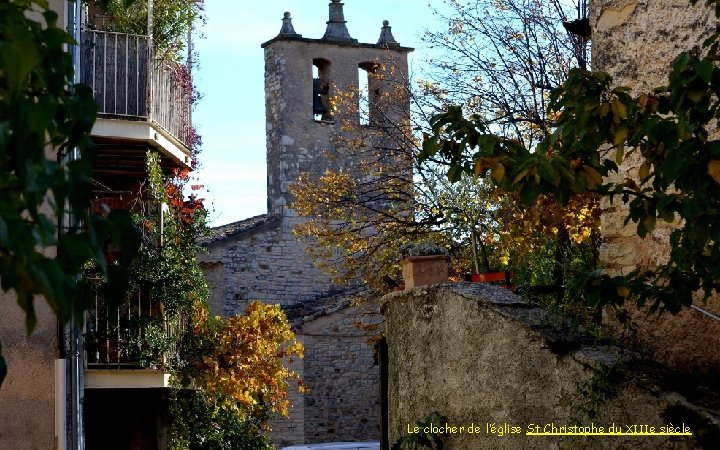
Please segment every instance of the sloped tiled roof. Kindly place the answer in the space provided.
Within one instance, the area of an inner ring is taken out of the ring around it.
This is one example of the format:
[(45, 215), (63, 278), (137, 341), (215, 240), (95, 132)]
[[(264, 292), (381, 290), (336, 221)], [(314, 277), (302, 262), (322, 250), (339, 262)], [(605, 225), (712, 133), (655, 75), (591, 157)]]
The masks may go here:
[(212, 228), (210, 232), (210, 236), (202, 243), (205, 247), (217, 241), (244, 233), (252, 230), (266, 224), (272, 223), (274, 218), (265, 214), (255, 216), (243, 220)]
[(323, 316), (329, 315), (342, 310), (350, 306), (354, 297), (363, 291), (363, 287), (352, 287), (313, 299), (298, 303), (298, 304), (283, 307), (289, 322), (296, 328), (300, 327), (305, 323), (316, 319)]

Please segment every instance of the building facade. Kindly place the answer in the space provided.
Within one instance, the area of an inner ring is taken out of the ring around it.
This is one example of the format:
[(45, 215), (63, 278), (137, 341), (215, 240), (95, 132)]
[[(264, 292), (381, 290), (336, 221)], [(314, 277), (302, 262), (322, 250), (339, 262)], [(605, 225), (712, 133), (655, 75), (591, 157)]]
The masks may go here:
[[(0, 391), (0, 449), (156, 449), (167, 448), (166, 419), (170, 374), (157, 370), (142, 370), (136, 363), (120, 357), (122, 351), (116, 344), (128, 338), (119, 323), (129, 316), (117, 308), (111, 309), (98, 298), (85, 323), (72, 327), (59, 325), (53, 312), (41, 298), (35, 302), (38, 324), (32, 336), (26, 337), (23, 313), (12, 293), (1, 293), (0, 298), (0, 338), (9, 371)], [(92, 87), (98, 115), (90, 136), (98, 151), (92, 174), (94, 192), (91, 207), (103, 211), (132, 203), (147, 177), (145, 165), (147, 152), (159, 153), (163, 171), (168, 173), (177, 168), (190, 168), (191, 161), (190, 93), (176, 82), (178, 66), (155, 60), (150, 36), (108, 31), (99, 25), (97, 3), (49, 0), (49, 8), (59, 15), (58, 27), (66, 28), (79, 44), (69, 49), (75, 58), (76, 81)], [(113, 313), (118, 317), (102, 346), (90, 351), (83, 346), (82, 335), (87, 336), (99, 322), (98, 318)], [(55, 160), (58, 149), (47, 148), (47, 158)], [(43, 22), (41, 15), (31, 15), (31, 19)], [(138, 307), (135, 315), (149, 311)]]
[[(334, 0), (329, 5), (329, 18), (325, 35), (320, 39), (309, 39), (296, 32), (289, 13), (285, 13), (280, 34), (261, 45), (265, 53), (268, 214), (215, 228), (207, 246), (209, 254), (201, 256), (211, 291), (211, 310), (226, 315), (241, 313), (249, 302), (256, 299), (282, 305), (306, 350), (305, 357), (294, 365), (311, 390), (303, 396), (291, 394), (293, 406), (289, 419), (273, 421), (273, 438), (278, 446), (329, 441), (376, 440), (380, 438), (379, 372), (372, 347), (356, 322), (378, 322), (379, 316), (365, 315), (352, 306), (352, 297), (361, 287), (335, 285), (328, 276), (318, 270), (306, 252), (306, 244), (293, 235), (294, 226), (306, 220), (294, 211), (289, 187), (303, 174), (319, 178), (327, 169), (351, 170), (358, 161), (342, 146), (343, 124), (360, 125), (357, 103), (335, 101), (345, 93), (358, 92), (361, 77), (368, 76), (370, 122), (376, 120), (373, 96), (389, 91), (394, 83), (406, 84), (408, 79), (407, 55), (412, 49), (400, 46), (393, 38), (389, 24), (383, 22), (378, 43), (359, 43), (351, 37), (345, 22), (342, 2)], [(385, 119), (397, 122), (409, 118), (409, 107), (402, 98), (396, 98), (402, 108)], [(382, 77), (372, 75), (381, 70), (386, 72)]]

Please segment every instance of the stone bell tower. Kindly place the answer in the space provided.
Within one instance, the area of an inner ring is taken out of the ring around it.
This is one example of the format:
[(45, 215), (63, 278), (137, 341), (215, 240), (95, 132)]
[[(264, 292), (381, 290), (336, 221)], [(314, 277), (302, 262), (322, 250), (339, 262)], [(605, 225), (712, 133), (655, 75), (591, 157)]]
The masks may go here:
[[(399, 46), (387, 21), (382, 22), (377, 43), (360, 43), (349, 34), (340, 0), (330, 2), (326, 31), (321, 39), (305, 38), (295, 31), (289, 11), (285, 13), (279, 35), (263, 44), (265, 59), (268, 213), (214, 228), (206, 244), (208, 252), (201, 258), (212, 295), (210, 301), (214, 314), (233, 315), (244, 311), (249, 302), (256, 300), (281, 305), (305, 349), (304, 359), (294, 361), (293, 368), (311, 389), (302, 395), (291, 388), (289, 395), (292, 406), (287, 419), (272, 420), (272, 438), (278, 448), (310, 442), (363, 441), (380, 439), (380, 373), (366, 335), (355, 325), (359, 321), (367, 323), (380, 321), (358, 310), (352, 301), (363, 286), (339, 286), (315, 266), (315, 262), (307, 253), (307, 244), (292, 234), (293, 227), (305, 219), (293, 211), (290, 187), (303, 172), (318, 177), (329, 168), (351, 170), (361, 162), (356, 147), (344, 144), (359, 131), (370, 136), (360, 144), (361, 154), (370, 149), (384, 158), (399, 147), (397, 125), (409, 125), (409, 115), (407, 55), (412, 49)], [(358, 95), (361, 77), (367, 79), (367, 101), (361, 109)], [(392, 167), (402, 170), (400, 163)]]
[[(295, 214), (291, 209), (291, 197), (288, 188), (302, 172), (320, 175), (327, 169), (327, 152), (332, 152), (342, 161), (342, 148), (334, 148), (334, 139), (341, 131), (344, 121), (359, 121), (356, 107), (335, 101), (340, 95), (359, 90), (359, 76), (385, 70), (384, 77), (369, 76), (369, 104), (371, 119), (373, 112), (373, 97), (399, 83), (408, 84), (407, 54), (413, 49), (400, 46), (395, 40), (387, 20), (383, 23), (377, 43), (360, 43), (350, 35), (344, 18), (343, 5), (339, 0), (333, 0), (329, 5), (329, 18), (324, 36), (320, 39), (305, 38), (296, 32), (289, 12), (285, 12), (280, 33), (274, 38), (262, 44), (265, 52), (265, 71), (268, 215), (283, 218), (283, 227), (293, 226)], [(401, 121), (409, 118), (409, 102), (403, 100), (408, 106), (399, 109), (394, 120)]]

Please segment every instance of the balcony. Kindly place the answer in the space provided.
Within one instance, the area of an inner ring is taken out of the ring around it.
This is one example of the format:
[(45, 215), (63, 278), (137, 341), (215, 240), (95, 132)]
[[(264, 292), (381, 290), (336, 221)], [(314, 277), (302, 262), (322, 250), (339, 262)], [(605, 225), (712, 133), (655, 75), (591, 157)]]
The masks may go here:
[(159, 150), (176, 164), (186, 166), (190, 165), (190, 149), (193, 132), (191, 122), (191, 86), (186, 68), (180, 64), (153, 58), (151, 41), (148, 36), (93, 30), (83, 30), (81, 41), (81, 82), (92, 89), (97, 106), (98, 116), (92, 132), (93, 138), (100, 150), (97, 170), (100, 176), (135, 176), (137, 165), (144, 171), (145, 151), (151, 146)]
[[(182, 316), (172, 317), (164, 311), (161, 303), (151, 300), (147, 293), (139, 292), (132, 295), (123, 304), (110, 306), (102, 294), (100, 279), (88, 277), (94, 288), (94, 304), (87, 314), (84, 337), (85, 388), (158, 388), (169, 387), (171, 371), (178, 366), (180, 342), (187, 327), (187, 319)], [(112, 252), (108, 252), (108, 258), (112, 261)]]

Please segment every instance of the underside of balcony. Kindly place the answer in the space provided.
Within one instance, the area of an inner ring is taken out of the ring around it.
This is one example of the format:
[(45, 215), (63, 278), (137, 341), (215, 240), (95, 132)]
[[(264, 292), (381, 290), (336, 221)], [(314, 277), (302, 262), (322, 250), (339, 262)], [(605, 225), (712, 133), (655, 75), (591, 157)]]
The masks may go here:
[(97, 366), (89, 366), (84, 373), (84, 385), (86, 389), (137, 389), (160, 388), (170, 388), (171, 373), (160, 370), (152, 369), (140, 369), (135, 366), (124, 369), (104, 369)]
[(171, 159), (176, 166), (189, 167), (191, 162), (190, 152), (187, 147), (174, 136), (152, 121), (130, 120), (126, 118), (111, 118), (107, 116), (98, 116), (91, 133), (94, 143), (101, 143), (110, 142), (116, 145), (123, 144), (130, 146), (142, 145), (146, 148), (153, 148), (159, 151), (164, 156)]
[[(107, 194), (108, 190), (122, 194), (134, 193), (138, 192), (139, 186), (147, 180), (147, 151), (159, 151), (156, 147), (146, 142), (124, 138), (114, 137), (104, 137), (94, 136), (93, 141), (98, 148), (98, 152), (93, 169), (92, 176), (98, 183), (96, 195), (103, 196)], [(186, 166), (183, 164), (179, 164), (177, 160), (167, 156), (161, 152), (160, 162), (163, 173), (170, 176), (175, 168)]]

